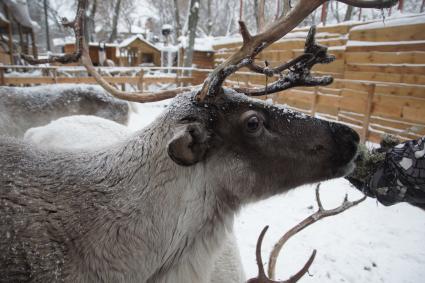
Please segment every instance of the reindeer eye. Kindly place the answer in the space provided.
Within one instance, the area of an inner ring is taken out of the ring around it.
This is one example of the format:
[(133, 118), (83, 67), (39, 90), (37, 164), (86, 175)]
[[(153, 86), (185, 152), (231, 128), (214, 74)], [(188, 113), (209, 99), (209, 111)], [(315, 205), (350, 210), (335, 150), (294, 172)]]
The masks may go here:
[(256, 116), (252, 116), (247, 120), (246, 124), (246, 128), (248, 132), (252, 133), (257, 131), (260, 127), (260, 119)]

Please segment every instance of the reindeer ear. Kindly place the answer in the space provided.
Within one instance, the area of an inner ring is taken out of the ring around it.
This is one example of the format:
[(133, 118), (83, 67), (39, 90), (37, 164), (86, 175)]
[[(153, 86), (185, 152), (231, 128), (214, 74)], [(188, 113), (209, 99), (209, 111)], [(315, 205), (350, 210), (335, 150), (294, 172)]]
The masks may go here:
[(208, 148), (209, 134), (205, 127), (199, 123), (191, 123), (183, 125), (177, 129), (173, 137), (169, 142), (167, 147), (168, 153), (171, 159), (178, 164), (184, 166), (190, 166), (195, 164), (203, 159), (205, 155)]

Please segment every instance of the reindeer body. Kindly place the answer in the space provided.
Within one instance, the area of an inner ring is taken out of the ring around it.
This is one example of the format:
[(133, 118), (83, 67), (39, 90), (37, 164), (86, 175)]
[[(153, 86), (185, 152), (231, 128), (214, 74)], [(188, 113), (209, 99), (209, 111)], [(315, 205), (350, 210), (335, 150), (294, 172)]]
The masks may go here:
[[(199, 105), (193, 99), (194, 93), (183, 94), (176, 98), (172, 106), (151, 125), (120, 143), (93, 151), (67, 153), (47, 152), (12, 139), (1, 138), (0, 146), (0, 229), (7, 237), (0, 237), (0, 272), (6, 282), (29, 280), (33, 282), (61, 281), (66, 282), (209, 282), (214, 263), (227, 236), (231, 232), (234, 214), (243, 204), (271, 196), (302, 184), (345, 175), (352, 166), (351, 161), (355, 155), (358, 136), (347, 127), (307, 117), (257, 100), (249, 99), (231, 92), (222, 96), (214, 105)], [(265, 122), (256, 132), (246, 132), (245, 125), (251, 126), (252, 115)]]
[(127, 102), (119, 100), (110, 96), (100, 87), (83, 85), (79, 86), (71, 85), (63, 85), (59, 86), (41, 86), (21, 88), (22, 87), (0, 87), (0, 135), (5, 135), (13, 137), (22, 138), (26, 130), (34, 127), (43, 126), (54, 120), (63, 117), (74, 115), (93, 115), (114, 121), (121, 124), (127, 124), (129, 112), (129, 107)]
[(65, 117), (55, 120), (44, 126), (31, 128), (25, 132), (23, 140), (29, 142), (46, 149), (71, 150), (76, 150), (93, 149), (104, 146), (111, 145), (130, 135), (131, 131), (129, 128), (115, 122), (95, 116), (83, 115)]
[[(191, 183), (173, 162), (167, 162), (168, 157), (159, 145), (158, 129), (146, 131), (143, 136), (135, 136), (125, 144), (93, 152), (58, 154), (52, 156), (46, 152), (36, 150), (10, 140), (2, 141), (1, 183), (0, 228), (8, 237), (2, 237), (0, 246), (1, 254), (0, 272), (6, 281), (11, 282), (30, 278), (36, 282), (48, 281), (83, 282), (146, 282), (150, 277), (152, 282), (208, 282), (204, 275), (210, 273), (205, 268), (211, 267), (215, 258), (214, 252), (220, 247), (220, 240), (225, 237), (226, 229), (232, 229), (232, 215), (216, 219), (211, 206), (204, 206), (203, 194), (196, 195), (196, 182)], [(189, 202), (200, 204), (185, 206)], [(153, 158), (157, 162), (145, 162)]]

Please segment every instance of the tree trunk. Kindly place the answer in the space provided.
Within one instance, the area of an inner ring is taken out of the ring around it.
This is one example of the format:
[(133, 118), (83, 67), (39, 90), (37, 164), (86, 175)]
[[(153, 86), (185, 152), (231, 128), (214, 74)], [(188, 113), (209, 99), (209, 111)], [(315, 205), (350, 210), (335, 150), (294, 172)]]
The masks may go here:
[[(188, 26), (189, 42), (184, 54), (184, 67), (192, 67), (193, 55), (193, 49), (194, 49), (196, 33), (197, 25), (199, 17), (200, 4), (200, 0), (191, 0), (190, 3), (190, 8), (188, 18)], [(185, 72), (186, 75), (190, 72)]]
[(114, 10), (114, 13), (112, 23), (112, 29), (111, 34), (109, 38), (109, 42), (113, 42), (117, 37), (117, 29), (119, 17), (120, 12), (121, 8), (121, 4), (122, 0), (117, 0)]
[(404, 0), (399, 0), (398, 10), (399, 9), (402, 13), (404, 9)]
[(176, 39), (178, 39), (181, 35), (181, 31), (182, 29), (180, 21), (180, 10), (178, 4), (178, 0), (174, 0), (174, 5), (175, 23), (175, 29)]
[(283, 15), (285, 16), (290, 12), (291, 8), (291, 0), (284, 0), (283, 3)]
[[(265, 20), (264, 16), (265, 8), (265, 0), (259, 0), (259, 2), (257, 4), (257, 32), (261, 32), (264, 30), (265, 26)], [(257, 2), (256, 0), (255, 2)]]
[(321, 18), (321, 22), (323, 25), (324, 26), (326, 25), (327, 15), (328, 2), (326, 2), (322, 5)]
[(243, 21), (243, 0), (240, 0), (239, 11), (239, 21)]
[(212, 0), (207, 0), (207, 15), (208, 19), (207, 24), (207, 33), (209, 37), (212, 33), (213, 22), (212, 17)]
[(89, 26), (88, 27), (88, 32), (90, 41), (96, 41), (95, 30), (95, 18), (97, 10), (97, 0), (93, 0), (92, 7), (89, 18), (87, 22)]
[(348, 5), (347, 8), (344, 19), (344, 21), (350, 21), (352, 18), (353, 11), (354, 7), (350, 5)]
[(336, 19), (339, 24), (340, 22), (339, 11), (339, 7), (338, 3), (340, 2), (336, 1), (335, 3), (335, 7), (333, 6), (334, 2), (330, 2), (329, 4)]
[(48, 0), (44, 0), (44, 4), (43, 2), (44, 8), (45, 23), (46, 41), (46, 45), (47, 51), (51, 51), (50, 38), (49, 28), (48, 19)]
[(425, 8), (425, 0), (423, 0), (422, 3), (420, 10), (421, 14), (424, 10)]

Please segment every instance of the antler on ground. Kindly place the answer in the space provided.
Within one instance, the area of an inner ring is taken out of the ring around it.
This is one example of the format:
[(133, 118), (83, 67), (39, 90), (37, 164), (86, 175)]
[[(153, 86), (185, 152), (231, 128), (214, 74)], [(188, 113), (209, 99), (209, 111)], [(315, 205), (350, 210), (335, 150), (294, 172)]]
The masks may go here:
[(289, 279), (285, 281), (272, 281), (275, 277), (275, 268), (278, 256), (284, 244), (293, 236), (307, 227), (326, 217), (337, 215), (357, 205), (365, 200), (366, 196), (363, 197), (355, 201), (348, 201), (348, 196), (346, 195), (342, 204), (336, 208), (328, 210), (324, 209), (320, 197), (320, 184), (318, 184), (316, 188), (316, 200), (318, 207), (318, 211), (303, 220), (284, 234), (274, 246), (269, 258), (268, 271), (268, 278), (265, 274), (263, 264), (261, 257), (261, 246), (264, 235), (268, 228), (268, 226), (265, 227), (258, 238), (256, 254), (258, 268), (259, 270), (259, 274), (257, 278), (250, 279), (248, 282), (253, 283), (292, 283), (296, 282), (307, 272), (313, 261), (316, 254), (316, 250), (313, 251), (311, 256), (302, 269)]
[(316, 250), (313, 251), (310, 257), (303, 267), (297, 273), (287, 280), (283, 281), (274, 281), (268, 278), (264, 270), (262, 258), (261, 254), (262, 244), (263, 239), (265, 234), (269, 227), (267, 226), (263, 228), (257, 241), (256, 250), (256, 257), (258, 269), (258, 276), (247, 281), (247, 283), (294, 283), (301, 279), (308, 270), (313, 262), (316, 254)]
[[(197, 100), (201, 102), (208, 97), (213, 97), (220, 93), (222, 85), (226, 78), (244, 66), (256, 71), (258, 68), (253, 63), (256, 56), (263, 50), (274, 42), (278, 40), (295, 28), (306, 17), (317, 8), (329, 0), (299, 0), (296, 6), (287, 15), (283, 15), (265, 31), (254, 36), (252, 36), (243, 22), (240, 22), (240, 30), (243, 40), (242, 46), (237, 52), (233, 54), (212, 72), (205, 81), (200, 92), (197, 94)], [(294, 86), (298, 86), (297, 82), (307, 86), (324, 84), (332, 81), (328, 78), (310, 78), (306, 76), (305, 80), (299, 79), (280, 79), (273, 88), (267, 89), (268, 93), (275, 89), (278, 91)], [(365, 8), (387, 8), (396, 4), (399, 0), (337, 0), (353, 6)], [(251, 91), (244, 89), (247, 94), (256, 95), (264, 94), (266, 90)]]
[(84, 16), (87, 5), (87, 0), (79, 0), (77, 11), (74, 21), (70, 22), (65, 18), (63, 18), (62, 23), (64, 27), (68, 27), (74, 29), (76, 49), (72, 54), (66, 54), (62, 56), (52, 56), (46, 59), (35, 59), (34, 57), (27, 55), (21, 55), (22, 58), (31, 64), (42, 64), (59, 62), (63, 64), (81, 61), (90, 75), (94, 77), (97, 82), (101, 86), (112, 95), (120, 99), (129, 101), (145, 103), (146, 102), (153, 102), (171, 98), (180, 93), (193, 90), (193, 87), (184, 87), (154, 92), (127, 92), (119, 90), (105, 80), (98, 72), (94, 66), (90, 58), (88, 45), (84, 38), (83, 32), (85, 23)]

